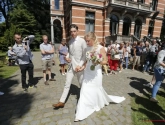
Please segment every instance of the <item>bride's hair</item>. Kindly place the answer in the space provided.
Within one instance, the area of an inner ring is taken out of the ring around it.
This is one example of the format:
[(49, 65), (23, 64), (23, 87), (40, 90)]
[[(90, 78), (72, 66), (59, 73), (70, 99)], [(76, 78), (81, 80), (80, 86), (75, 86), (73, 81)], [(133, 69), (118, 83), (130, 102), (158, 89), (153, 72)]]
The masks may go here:
[(99, 45), (99, 42), (95, 33), (93, 32), (88, 32), (84, 37), (85, 41), (86, 39), (87, 38), (92, 39), (94, 41), (93, 46), (95, 51), (97, 49), (97, 45)]

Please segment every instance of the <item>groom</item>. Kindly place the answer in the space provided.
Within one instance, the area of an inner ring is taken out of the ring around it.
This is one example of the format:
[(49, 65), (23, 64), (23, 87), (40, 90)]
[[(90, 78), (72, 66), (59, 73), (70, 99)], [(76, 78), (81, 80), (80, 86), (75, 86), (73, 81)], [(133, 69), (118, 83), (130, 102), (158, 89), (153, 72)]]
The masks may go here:
[(70, 65), (68, 67), (68, 71), (66, 76), (66, 80), (63, 92), (59, 102), (57, 104), (53, 104), (53, 107), (57, 108), (61, 108), (64, 107), (66, 98), (67, 98), (72, 81), (72, 80), (75, 74), (77, 76), (80, 86), (81, 86), (83, 74), (82, 70), (81, 72), (78, 71), (80, 68), (84, 63), (84, 59), (85, 55), (83, 54), (85, 49), (87, 46), (85, 40), (79, 37), (78, 34), (78, 26), (74, 24), (71, 24), (70, 26), (71, 40), (69, 42), (69, 56), (70, 57), (66, 58), (66, 61), (70, 62)]

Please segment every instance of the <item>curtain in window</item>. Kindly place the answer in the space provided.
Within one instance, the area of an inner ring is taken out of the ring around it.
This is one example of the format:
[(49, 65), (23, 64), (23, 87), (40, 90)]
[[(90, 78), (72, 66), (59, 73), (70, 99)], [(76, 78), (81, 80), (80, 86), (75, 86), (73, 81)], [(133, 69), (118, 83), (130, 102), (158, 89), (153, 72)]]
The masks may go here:
[(55, 9), (58, 10), (59, 10), (59, 0), (55, 0), (54, 4), (55, 2)]

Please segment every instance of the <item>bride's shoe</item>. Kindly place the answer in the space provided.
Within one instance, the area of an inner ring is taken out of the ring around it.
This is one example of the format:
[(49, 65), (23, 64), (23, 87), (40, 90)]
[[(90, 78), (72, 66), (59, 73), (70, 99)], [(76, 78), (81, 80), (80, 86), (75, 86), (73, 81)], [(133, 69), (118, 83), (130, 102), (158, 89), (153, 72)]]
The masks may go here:
[(74, 122), (78, 122), (80, 120), (76, 119), (75, 118)]

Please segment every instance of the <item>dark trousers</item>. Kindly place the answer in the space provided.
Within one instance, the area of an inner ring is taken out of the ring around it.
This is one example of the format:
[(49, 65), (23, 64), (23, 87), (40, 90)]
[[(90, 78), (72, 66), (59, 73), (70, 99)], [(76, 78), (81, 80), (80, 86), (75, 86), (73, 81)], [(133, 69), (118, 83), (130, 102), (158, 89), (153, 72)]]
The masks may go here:
[[(28, 86), (30, 86), (34, 85), (33, 82), (33, 71), (34, 67), (33, 63), (28, 63), (30, 64), (24, 64), (20, 65), (21, 74), (22, 88), (28, 88)], [(26, 83), (26, 73), (28, 70), (29, 80), (27, 85)]]

